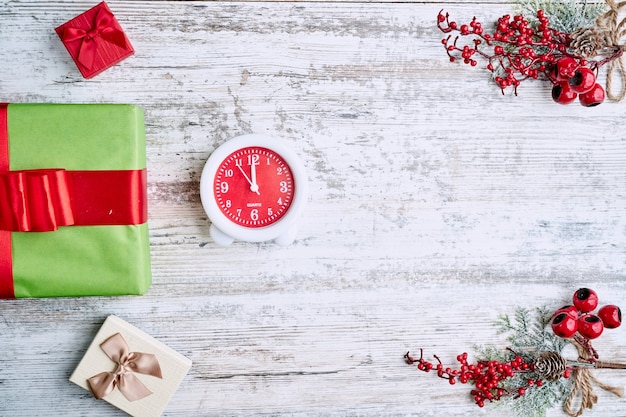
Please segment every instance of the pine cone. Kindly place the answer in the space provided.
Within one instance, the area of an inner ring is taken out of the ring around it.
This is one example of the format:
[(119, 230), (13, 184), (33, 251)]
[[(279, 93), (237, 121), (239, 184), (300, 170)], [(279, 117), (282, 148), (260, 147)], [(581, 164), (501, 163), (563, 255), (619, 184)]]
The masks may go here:
[(570, 39), (569, 48), (573, 51), (574, 55), (580, 56), (584, 58), (594, 58), (605, 45), (605, 39), (604, 34), (594, 27), (582, 27), (584, 28), (579, 28), (570, 34)]
[(534, 363), (534, 369), (537, 374), (548, 381), (555, 381), (561, 378), (563, 375), (567, 365), (567, 361), (561, 355), (556, 352), (549, 351), (541, 353)]

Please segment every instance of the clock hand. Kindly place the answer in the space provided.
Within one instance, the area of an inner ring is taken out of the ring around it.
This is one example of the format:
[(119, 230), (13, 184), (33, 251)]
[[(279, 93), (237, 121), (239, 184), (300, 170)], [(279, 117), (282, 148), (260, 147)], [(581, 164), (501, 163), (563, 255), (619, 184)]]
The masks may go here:
[(252, 189), (254, 188), (252, 180), (251, 180), (240, 165), (237, 165), (238, 168), (244, 176), (247, 181), (250, 185), (250, 187), (251, 191), (256, 192), (259, 196), (260, 194), (258, 191), (258, 186), (256, 186), (256, 190)]
[(245, 178), (252, 187), (252, 182), (240, 165), (237, 165), (238, 168), (244, 176)]
[(257, 183), (256, 174), (256, 164), (252, 162), (251, 169), (251, 178), (250, 191), (255, 192), (259, 195), (260, 195), (259, 191), (259, 187)]

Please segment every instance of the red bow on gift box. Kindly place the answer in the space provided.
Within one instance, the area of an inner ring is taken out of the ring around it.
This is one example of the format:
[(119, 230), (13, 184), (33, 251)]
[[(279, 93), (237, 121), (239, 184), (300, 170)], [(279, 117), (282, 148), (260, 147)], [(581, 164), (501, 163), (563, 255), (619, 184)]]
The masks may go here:
[[(0, 231), (25, 232), (49, 232), (57, 230), (59, 226), (72, 226), (140, 224), (147, 220), (146, 197), (144, 190), (146, 182), (146, 170), (96, 171), (67, 171), (63, 169), (32, 169), (34, 170), (0, 171)], [(2, 135), (0, 131), (0, 143), (2, 143)]]
[(0, 195), (4, 196), (0, 201), (0, 230), (18, 231), (22, 232), (29, 231), (52, 231), (57, 230), (59, 226), (65, 226), (74, 224), (74, 219), (72, 209), (67, 175), (65, 169), (38, 169), (36, 170), (10, 171), (0, 173)]
[(117, 29), (114, 24), (114, 17), (106, 8), (101, 8), (96, 15), (94, 26), (89, 30), (72, 27), (65, 27), (61, 35), (61, 39), (65, 42), (70, 42), (80, 40), (81, 44), (78, 56), (78, 61), (88, 69), (92, 69), (97, 53), (99, 38), (117, 45), (123, 48), (127, 48), (126, 38), (123, 32)]

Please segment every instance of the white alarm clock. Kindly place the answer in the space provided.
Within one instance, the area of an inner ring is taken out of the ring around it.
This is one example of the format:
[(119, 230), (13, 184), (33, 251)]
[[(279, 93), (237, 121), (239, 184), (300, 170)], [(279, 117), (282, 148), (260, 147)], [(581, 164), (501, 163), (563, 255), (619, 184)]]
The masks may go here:
[(274, 241), (280, 245), (288, 245), (295, 239), (299, 219), (304, 207), (307, 196), (308, 181), (304, 167), (296, 153), (278, 139), (262, 134), (246, 134), (232, 139), (219, 146), (210, 156), (203, 169), (200, 182), (200, 194), (203, 207), (212, 223), (210, 233), (213, 240), (220, 245), (229, 245), (235, 240), (251, 242)]

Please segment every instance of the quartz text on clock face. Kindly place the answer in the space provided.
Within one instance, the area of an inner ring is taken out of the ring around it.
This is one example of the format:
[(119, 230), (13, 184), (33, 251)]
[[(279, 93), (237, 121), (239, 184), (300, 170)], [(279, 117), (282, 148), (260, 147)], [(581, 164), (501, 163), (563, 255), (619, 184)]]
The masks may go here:
[(275, 223), (286, 214), (292, 202), (294, 194), (294, 179), (290, 168), (284, 159), (277, 153), (269, 149), (261, 147), (247, 147), (238, 150), (226, 157), (218, 167), (214, 181), (214, 193), (217, 204), (223, 214), (237, 225), (253, 228), (269, 226)]

